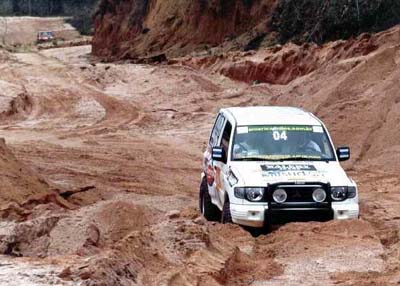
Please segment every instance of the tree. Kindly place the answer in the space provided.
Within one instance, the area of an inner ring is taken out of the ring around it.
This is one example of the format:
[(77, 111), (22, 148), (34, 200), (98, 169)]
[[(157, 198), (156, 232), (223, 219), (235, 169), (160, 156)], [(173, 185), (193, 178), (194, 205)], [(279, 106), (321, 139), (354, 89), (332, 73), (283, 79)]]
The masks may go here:
[(378, 32), (389, 28), (400, 23), (400, 1), (396, 0), (291, 0), (280, 0), (277, 5), (270, 23), (272, 30), (278, 32), (278, 40), (282, 43), (289, 41), (299, 42), (298, 43), (310, 41), (319, 43), (339, 39), (346, 39), (364, 32)]

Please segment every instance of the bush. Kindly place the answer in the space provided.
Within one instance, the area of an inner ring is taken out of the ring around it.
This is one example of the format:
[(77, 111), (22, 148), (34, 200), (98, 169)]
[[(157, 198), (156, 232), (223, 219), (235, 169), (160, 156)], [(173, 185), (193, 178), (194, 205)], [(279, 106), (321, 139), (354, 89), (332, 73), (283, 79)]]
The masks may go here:
[(278, 39), (282, 44), (288, 41), (301, 42), (311, 42), (321, 43), (332, 40), (341, 39), (345, 39), (359, 34), (363, 32), (375, 32), (384, 30), (400, 23), (400, 1), (396, 0), (280, 0), (274, 13), (270, 24), (273, 30), (278, 32)]
[(97, 0), (0, 0), (0, 15), (15, 16), (69, 16), (73, 17), (68, 21), (83, 34), (91, 34), (93, 23), (92, 16), (99, 1)]
[(81, 34), (86, 35), (92, 34), (93, 30), (93, 16), (98, 6), (99, 0), (93, 0), (79, 1), (79, 3), (73, 4), (74, 0), (68, 0), (70, 1), (69, 5), (65, 5), (69, 2), (66, 1), (64, 8), (64, 14), (73, 17), (67, 21), (78, 30)]

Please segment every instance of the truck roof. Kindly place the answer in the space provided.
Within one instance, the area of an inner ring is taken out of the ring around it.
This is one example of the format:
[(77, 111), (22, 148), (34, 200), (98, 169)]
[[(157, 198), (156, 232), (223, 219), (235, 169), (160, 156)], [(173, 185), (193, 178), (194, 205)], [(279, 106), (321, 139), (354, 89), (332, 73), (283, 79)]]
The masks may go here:
[(303, 109), (292, 107), (270, 106), (259, 106), (255, 107), (233, 107), (222, 109), (221, 111), (229, 113), (233, 116), (238, 126), (257, 125), (307, 125), (320, 126), (321, 122), (312, 114), (303, 110)]

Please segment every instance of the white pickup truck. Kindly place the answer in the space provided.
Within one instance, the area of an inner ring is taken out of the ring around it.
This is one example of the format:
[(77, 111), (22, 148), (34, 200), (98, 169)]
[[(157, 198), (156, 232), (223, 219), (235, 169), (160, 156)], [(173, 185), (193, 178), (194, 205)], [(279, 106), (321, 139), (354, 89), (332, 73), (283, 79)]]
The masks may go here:
[(234, 107), (220, 110), (213, 127), (207, 149), (204, 154), (202, 178), (199, 198), (200, 210), (207, 219), (227, 223), (231, 222), (250, 227), (261, 227), (293, 221), (325, 221), (333, 219), (355, 219), (359, 217), (359, 209), (357, 185), (345, 172), (339, 162), (350, 159), (350, 150), (347, 146), (339, 148), (335, 151), (330, 136), (322, 122), (314, 115), (301, 109), (289, 107)]

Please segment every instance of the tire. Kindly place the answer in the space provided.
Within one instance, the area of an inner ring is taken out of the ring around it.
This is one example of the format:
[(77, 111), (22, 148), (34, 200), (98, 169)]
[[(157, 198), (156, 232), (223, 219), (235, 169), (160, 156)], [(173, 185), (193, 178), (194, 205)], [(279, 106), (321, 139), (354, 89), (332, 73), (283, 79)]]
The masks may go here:
[(206, 177), (205, 176), (202, 180), (200, 187), (199, 198), (199, 207), (202, 214), (208, 221), (219, 221), (221, 217), (221, 211), (212, 203), (211, 198), (209, 194), (208, 187), (206, 179)]
[(230, 203), (228, 198), (227, 198), (224, 203), (223, 209), (221, 217), (221, 223), (225, 224), (232, 223), (233, 223), (232, 220), (230, 208)]

